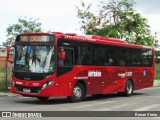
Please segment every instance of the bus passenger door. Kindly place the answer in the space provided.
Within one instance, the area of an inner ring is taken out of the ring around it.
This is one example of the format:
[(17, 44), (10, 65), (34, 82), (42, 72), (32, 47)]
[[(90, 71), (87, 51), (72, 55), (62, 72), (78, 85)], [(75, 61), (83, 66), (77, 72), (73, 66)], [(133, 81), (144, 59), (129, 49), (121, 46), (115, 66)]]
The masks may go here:
[(62, 95), (60, 96), (64, 95), (64, 96), (68, 95), (69, 91), (69, 87), (68, 85), (71, 78), (72, 77), (68, 74), (65, 74), (71, 71), (73, 67), (74, 55), (73, 57), (74, 53), (74, 50), (71, 48), (59, 48), (58, 55), (58, 69), (57, 74), (59, 86), (59, 95)]

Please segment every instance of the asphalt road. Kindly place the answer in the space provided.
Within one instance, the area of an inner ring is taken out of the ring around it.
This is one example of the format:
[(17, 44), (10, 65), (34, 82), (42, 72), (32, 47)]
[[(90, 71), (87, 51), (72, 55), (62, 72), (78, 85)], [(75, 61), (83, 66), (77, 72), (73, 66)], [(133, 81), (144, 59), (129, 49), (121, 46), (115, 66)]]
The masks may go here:
[[(140, 90), (134, 92), (133, 96), (129, 97), (125, 97), (119, 96), (116, 93), (105, 95), (102, 97), (96, 97), (88, 96), (86, 100), (86, 101), (81, 102), (77, 103), (69, 103), (66, 98), (51, 98), (47, 101), (46, 102), (37, 100), (36, 98), (24, 97), (21, 96), (13, 97), (4, 96), (6, 97), (0, 97), (0, 111), (160, 111), (160, 87), (154, 87), (152, 88), (148, 88)], [(88, 117), (89, 120), (96, 120), (98, 119), (103, 120), (110, 119), (112, 120), (112, 118), (98, 117)], [(160, 119), (160, 118), (155, 117), (151, 118), (143, 117), (139, 119), (142, 120), (149, 120), (154, 119), (152, 120), (158, 119), (156, 120)], [(131, 119), (136, 120), (139, 118), (135, 117), (131, 117), (133, 118), (117, 118), (115, 119), (124, 120), (133, 120)], [(86, 119), (83, 116), (75, 119), (85, 120)], [(74, 120), (73, 116), (72, 118), (65, 118), (65, 120)], [(60, 120), (64, 118), (57, 117), (53, 120), (57, 119)], [(50, 119), (52, 118), (48, 118), (46, 119)], [(14, 119), (17, 120), (17, 118)]]

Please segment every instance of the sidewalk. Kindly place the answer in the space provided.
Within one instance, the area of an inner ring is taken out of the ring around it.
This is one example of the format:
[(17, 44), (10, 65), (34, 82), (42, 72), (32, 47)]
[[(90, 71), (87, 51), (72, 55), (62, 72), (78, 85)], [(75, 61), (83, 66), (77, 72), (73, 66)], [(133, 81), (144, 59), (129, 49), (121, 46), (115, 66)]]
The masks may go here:
[(5, 96), (10, 97), (14, 97), (19, 96), (21, 95), (10, 93), (4, 92), (0, 92), (0, 97), (7, 97)]
[[(4, 92), (0, 92), (0, 97), (4, 97), (2, 96), (6, 97), (4, 96), (11, 97), (21, 96), (21, 95), (10, 93)], [(154, 80), (154, 84), (153, 87), (160, 87), (160, 80)]]
[(154, 87), (159, 87), (160, 85), (160, 80), (154, 80)]

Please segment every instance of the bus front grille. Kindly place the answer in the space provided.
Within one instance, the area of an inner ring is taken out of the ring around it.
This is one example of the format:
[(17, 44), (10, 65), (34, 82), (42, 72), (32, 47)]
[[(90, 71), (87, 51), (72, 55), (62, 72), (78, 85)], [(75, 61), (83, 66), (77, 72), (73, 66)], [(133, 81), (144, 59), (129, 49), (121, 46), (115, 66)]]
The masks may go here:
[(27, 92), (27, 91), (24, 90), (28, 90), (28, 92), (29, 93), (39, 93), (41, 89), (40, 87), (28, 87), (18, 86), (16, 85), (15, 87), (17, 91), (22, 92)]

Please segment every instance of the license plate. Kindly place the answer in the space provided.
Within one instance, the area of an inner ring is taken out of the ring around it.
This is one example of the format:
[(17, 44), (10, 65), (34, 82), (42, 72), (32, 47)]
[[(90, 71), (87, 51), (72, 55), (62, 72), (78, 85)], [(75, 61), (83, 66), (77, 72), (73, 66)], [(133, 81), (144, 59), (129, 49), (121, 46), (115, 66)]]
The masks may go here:
[(30, 93), (30, 89), (28, 88), (23, 88), (23, 92), (25, 92)]

